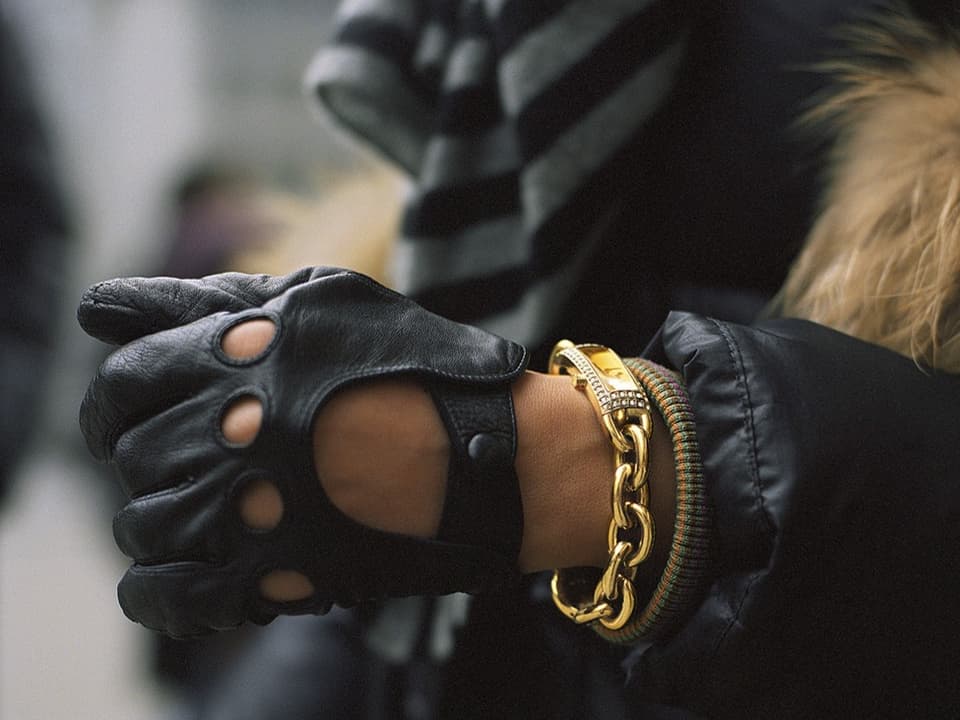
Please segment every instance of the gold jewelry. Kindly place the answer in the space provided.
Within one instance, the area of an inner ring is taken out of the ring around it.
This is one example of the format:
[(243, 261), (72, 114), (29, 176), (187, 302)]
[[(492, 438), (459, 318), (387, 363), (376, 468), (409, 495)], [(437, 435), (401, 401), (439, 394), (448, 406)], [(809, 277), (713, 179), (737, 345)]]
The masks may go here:
[(613, 516), (608, 531), (609, 562), (595, 588), (591, 602), (575, 604), (565, 600), (563, 570), (555, 571), (551, 585), (554, 603), (564, 615), (579, 624), (597, 622), (609, 630), (620, 630), (632, 618), (636, 605), (636, 591), (634, 583), (638, 566), (649, 557), (655, 538), (654, 520), (649, 510), (649, 486), (647, 482), (648, 442), (652, 428), (650, 404), (645, 391), (615, 352), (603, 346), (589, 344), (579, 345), (563, 340), (554, 347), (549, 360), (549, 373), (572, 375), (576, 389), (586, 392), (613, 445), (615, 466), (612, 499)]
[(623, 361), (646, 392), (651, 404), (651, 412), (657, 412), (664, 422), (673, 447), (675, 512), (669, 556), (660, 578), (643, 608), (638, 608), (625, 626), (618, 630), (610, 630), (596, 623), (589, 627), (601, 637), (615, 643), (631, 643), (641, 638), (653, 642), (673, 632), (701, 599), (703, 589), (709, 580), (712, 564), (712, 511), (704, 481), (697, 440), (693, 411), (679, 375), (646, 359), (628, 358)]

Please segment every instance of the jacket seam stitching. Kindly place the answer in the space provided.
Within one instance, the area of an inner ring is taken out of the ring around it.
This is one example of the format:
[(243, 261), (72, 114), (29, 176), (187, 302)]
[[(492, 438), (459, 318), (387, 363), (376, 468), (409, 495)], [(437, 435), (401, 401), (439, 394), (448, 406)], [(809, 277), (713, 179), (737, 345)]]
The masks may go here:
[[(759, 475), (759, 466), (754, 419), (749, 389), (744, 368), (742, 351), (726, 326), (715, 320), (710, 319), (726, 342), (728, 352), (736, 377), (736, 383), (741, 395), (741, 400), (744, 404), (744, 428), (748, 435), (750, 455), (749, 460), (753, 487), (763, 523), (767, 532), (772, 532), (772, 527), (763, 500)], [(739, 619), (745, 601), (758, 578), (755, 574), (744, 589), (733, 613), (717, 637), (711, 653), (711, 660), (715, 658), (719, 650), (733, 626)]]
[(729, 355), (735, 368), (737, 379), (737, 384), (742, 390), (741, 399), (744, 404), (744, 426), (749, 438), (749, 445), (750, 455), (749, 459), (755, 498), (760, 509), (760, 514), (767, 532), (772, 533), (773, 529), (768, 516), (763, 497), (759, 474), (759, 464), (753, 407), (744, 369), (743, 356), (741, 349), (732, 335), (725, 326), (716, 321), (712, 320), (727, 343)]

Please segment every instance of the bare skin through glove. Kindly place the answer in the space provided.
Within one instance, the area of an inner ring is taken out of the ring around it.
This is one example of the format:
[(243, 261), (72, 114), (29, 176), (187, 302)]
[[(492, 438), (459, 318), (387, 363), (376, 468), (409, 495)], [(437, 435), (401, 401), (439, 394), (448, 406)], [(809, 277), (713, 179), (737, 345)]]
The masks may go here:
[[(266, 621), (278, 613), (323, 612), (332, 603), (347, 604), (378, 597), (480, 590), (508, 583), (515, 575), (523, 518), (512, 454), (516, 443), (510, 385), (523, 371), (527, 355), (522, 348), (484, 332), (441, 319), (363, 276), (334, 269), (316, 269), (281, 278), (227, 275), (196, 281), (129, 279), (96, 285), (85, 296), (78, 315), (86, 331), (109, 342), (129, 342), (107, 360), (88, 391), (80, 419), (90, 449), (98, 458), (115, 461), (131, 501), (115, 520), (115, 536), (122, 550), (136, 561), (119, 585), (120, 603), (131, 618), (174, 635), (186, 636), (237, 625), (246, 620)], [(341, 388), (383, 377), (408, 378), (429, 391), (449, 438), (450, 462), (440, 527), (433, 540), (366, 526), (347, 516), (324, 492), (314, 470), (313, 433), (316, 414)], [(250, 320), (264, 321), (266, 348), (251, 355), (228, 349), (231, 330)], [(297, 593), (273, 593), (262, 578), (283, 578), (283, 572), (303, 580)], [(244, 504), (268, 510), (259, 520), (243, 510)]]
[[(338, 392), (320, 411), (313, 429), (314, 462), (323, 490), (337, 508), (353, 519), (377, 529), (423, 537), (435, 537), (439, 526), (450, 454), (448, 437), (428, 393), (416, 383), (397, 378), (369, 382)], [(276, 485), (264, 479), (248, 485), (240, 495), (239, 516), (246, 526), (260, 530), (273, 530), (283, 517), (283, 499)], [(222, 348), (233, 359), (253, 358), (265, 350), (277, 331), (271, 320), (255, 319), (239, 323), (224, 334)], [(253, 442), (262, 423), (263, 408), (258, 398), (247, 397), (239, 399), (224, 412), (221, 429), (227, 441), (241, 446)], [(303, 599), (313, 593), (313, 586), (304, 575), (292, 571), (276, 570), (261, 578), (260, 591), (267, 598), (281, 602)]]

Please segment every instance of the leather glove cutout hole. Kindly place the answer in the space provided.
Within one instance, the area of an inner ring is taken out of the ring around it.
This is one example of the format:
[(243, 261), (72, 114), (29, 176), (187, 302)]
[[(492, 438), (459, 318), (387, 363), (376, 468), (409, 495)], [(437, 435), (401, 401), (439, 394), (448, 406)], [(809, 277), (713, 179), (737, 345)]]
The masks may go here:
[[(252, 530), (270, 531), (278, 525), (283, 515), (283, 499), (276, 485), (264, 479), (259, 479), (245, 486), (240, 499), (240, 514), (242, 522)], [(269, 319), (259, 318), (240, 323), (226, 331), (221, 340), (221, 348), (227, 357), (234, 360), (252, 360), (265, 352), (276, 335), (276, 325)], [(221, 431), (226, 440), (234, 445), (245, 446), (253, 442), (262, 424), (263, 408), (261, 401), (253, 396), (241, 396), (231, 403), (224, 414), (221, 424)], [(292, 570), (275, 570), (260, 578), (259, 589), (262, 597), (274, 602), (297, 602), (311, 597), (315, 591), (313, 584), (304, 574)]]
[(314, 595), (315, 589), (311, 581), (303, 574), (297, 571), (280, 569), (272, 571), (260, 578), (259, 589), (262, 596), (270, 601), (284, 603), (304, 600)]
[[(276, 334), (276, 324), (270, 319), (258, 318), (239, 323), (226, 331), (221, 340), (221, 348), (229, 360), (241, 361), (253, 359), (262, 354), (269, 346)], [(261, 401), (253, 396), (243, 396), (233, 401), (224, 414), (221, 424), (221, 430), (225, 439), (232, 444), (240, 446), (247, 446), (254, 440), (262, 422), (263, 410)]]
[(225, 440), (232, 445), (243, 447), (253, 442), (261, 426), (263, 414), (263, 406), (260, 399), (251, 395), (243, 395), (232, 401), (223, 414), (221, 422), (221, 432)]
[(253, 359), (264, 353), (276, 335), (276, 325), (272, 320), (265, 318), (258, 318), (241, 322), (225, 331), (221, 340), (221, 348), (226, 356), (231, 359), (240, 361)]
[(272, 482), (262, 479), (257, 479), (250, 483), (244, 488), (240, 497), (239, 508), (240, 517), (245, 526), (253, 530), (262, 531), (268, 531), (274, 529), (279, 523), (283, 514), (283, 498), (277, 486)]

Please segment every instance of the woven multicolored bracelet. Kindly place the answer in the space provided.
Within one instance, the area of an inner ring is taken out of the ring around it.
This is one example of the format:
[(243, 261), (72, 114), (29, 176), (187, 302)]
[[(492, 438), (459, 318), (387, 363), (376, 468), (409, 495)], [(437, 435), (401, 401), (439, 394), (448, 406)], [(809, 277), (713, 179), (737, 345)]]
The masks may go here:
[(612, 631), (597, 623), (590, 626), (600, 635), (611, 642), (630, 643), (640, 639), (652, 641), (668, 634), (701, 597), (703, 584), (711, 561), (711, 533), (712, 513), (705, 487), (692, 410), (684, 387), (673, 372), (645, 359), (627, 358), (624, 363), (645, 390), (652, 405), (662, 416), (670, 434), (673, 448), (676, 485), (675, 494), (675, 516), (671, 548), (665, 568), (653, 593), (642, 610), (637, 611), (628, 623), (618, 630)]

